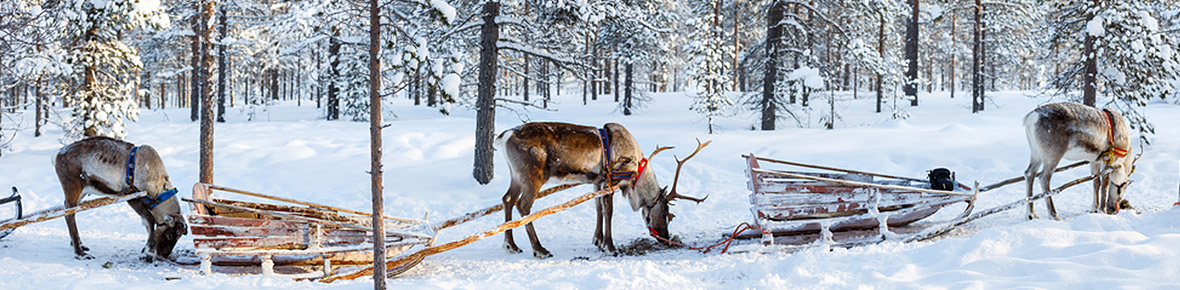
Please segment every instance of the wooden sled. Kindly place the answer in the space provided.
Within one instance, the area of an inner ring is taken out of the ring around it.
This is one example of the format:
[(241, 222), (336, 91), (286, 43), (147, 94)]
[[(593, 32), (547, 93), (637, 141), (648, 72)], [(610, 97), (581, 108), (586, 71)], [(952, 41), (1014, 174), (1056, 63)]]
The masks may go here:
[[(193, 199), (181, 198), (191, 204), (192, 211), (187, 218), (202, 273), (244, 273), (295, 278), (322, 278), (333, 274), (339, 267), (353, 267), (373, 264), (372, 216), (368, 213), (337, 208), (197, 182), (193, 189)], [(396, 257), (415, 246), (429, 246), (434, 240), (434, 231), (426, 221), (385, 216), (386, 259)], [(223, 198), (224, 192), (267, 200), (266, 203)], [(390, 274), (407, 270), (417, 262), (390, 269)]]
[[(785, 237), (776, 243), (797, 244), (800, 236), (810, 235), (830, 239), (834, 236), (861, 236), (865, 233), (885, 235), (890, 227), (902, 227), (932, 215), (945, 206), (962, 202), (967, 204), (965, 211), (959, 218), (968, 215), (972, 210), (978, 191), (958, 182), (954, 191), (932, 190), (926, 180), (827, 167), (759, 157), (749, 154), (744, 156), (747, 162), (748, 188), (750, 192), (751, 211), (758, 230), (744, 232), (737, 237), (752, 238), (761, 237), (763, 244), (776, 244), (775, 236)], [(763, 168), (759, 161), (811, 170), (823, 171), (794, 171)], [(911, 233), (917, 230), (902, 229), (901, 234)]]

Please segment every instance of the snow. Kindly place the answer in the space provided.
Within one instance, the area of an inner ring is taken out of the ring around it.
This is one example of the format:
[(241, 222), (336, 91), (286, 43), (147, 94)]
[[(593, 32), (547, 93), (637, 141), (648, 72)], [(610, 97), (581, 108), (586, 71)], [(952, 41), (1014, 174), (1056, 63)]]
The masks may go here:
[(441, 80), (441, 85), (444, 93), (448, 96), (454, 97), (458, 97), (460, 92), (460, 88), (461, 80), (460, 76), (456, 73), (451, 73), (445, 75)]
[(430, 0), (430, 5), (443, 16), (443, 19), (445, 23), (449, 24), (455, 19), (456, 15), (456, 9), (445, 1), (443, 0)]
[[(526, 253), (505, 254), (501, 234), (431, 258), (389, 283), (391, 288), (438, 289), (638, 289), (903, 289), (922, 288), (1177, 289), (1180, 285), (1180, 211), (1175, 208), (1180, 153), (1180, 106), (1156, 101), (1143, 112), (1157, 124), (1157, 133), (1139, 163), (1127, 198), (1142, 214), (1125, 211), (1115, 216), (1085, 213), (1091, 202), (1088, 185), (1075, 186), (1055, 199), (1066, 221), (1026, 220), (1019, 209), (969, 223), (940, 240), (911, 243), (890, 242), (848, 249), (838, 247), (790, 252), (778, 247), (763, 247), (755, 241), (738, 241), (733, 248), (742, 253), (704, 255), (688, 250), (663, 250), (640, 256), (605, 257), (591, 243), (594, 208), (585, 204), (535, 222), (540, 241), (556, 256), (542, 261), (532, 258), (524, 231), (516, 231), (516, 240)], [(1007, 92), (991, 94), (995, 101), (981, 114), (969, 114), (970, 98), (949, 99), (946, 93), (921, 94), (922, 106), (909, 108), (910, 119), (889, 119), (889, 113), (873, 114), (873, 98), (854, 99), (837, 93), (844, 121), (833, 130), (784, 127), (772, 132), (752, 131), (748, 112), (716, 117), (716, 134), (708, 135), (696, 115), (684, 113), (693, 101), (683, 93), (651, 94), (652, 103), (630, 116), (622, 116), (615, 103), (604, 98), (582, 107), (579, 95), (558, 96), (549, 104), (558, 111), (498, 111), (497, 132), (520, 124), (519, 112), (534, 120), (558, 120), (598, 126), (606, 122), (623, 123), (647, 151), (659, 145), (679, 146), (651, 162), (661, 180), (669, 183), (676, 166), (670, 155), (685, 156), (698, 138), (715, 142), (686, 164), (678, 191), (690, 195), (711, 195), (704, 204), (676, 203), (670, 231), (692, 245), (712, 244), (739, 223), (751, 220), (740, 154), (745, 153), (854, 169), (918, 177), (936, 166), (950, 167), (961, 181), (989, 183), (1020, 175), (1029, 157), (1020, 117), (1049, 99)], [(261, 108), (271, 121), (247, 121), (249, 110), (227, 108), (226, 123), (217, 123), (214, 161), (217, 184), (353, 209), (369, 209), (368, 123), (321, 120), (313, 106), (298, 107), (289, 101)], [(125, 205), (115, 205), (79, 214), (81, 237), (96, 260), (74, 260), (63, 221), (57, 220), (25, 226), (0, 242), (0, 289), (68, 288), (73, 289), (247, 289), (270, 288), (311, 289), (370, 289), (370, 279), (329, 284), (258, 276), (207, 275), (162, 263), (146, 264), (137, 258), (147, 236), (133, 211)], [(396, 115), (384, 131), (386, 214), (438, 221), (498, 203), (510, 181), (503, 156), (496, 154), (496, 176), (489, 185), (479, 185), (470, 176), (475, 112), (458, 109), (443, 117), (434, 108), (413, 106), (405, 98), (390, 98), (386, 108)], [(27, 212), (62, 204), (62, 195), (50, 161), (60, 147), (61, 128), (48, 126), (45, 136), (34, 138), (28, 128), (19, 132), (0, 160), (0, 185), (20, 187)], [(128, 141), (155, 146), (183, 197), (190, 195), (189, 186), (197, 180), (199, 122), (189, 122), (187, 108), (142, 111), (139, 122), (127, 124)], [(616, 206), (613, 237), (620, 247), (648, 237), (640, 215)], [(439, 244), (492, 228), (503, 217), (495, 215), (439, 232)], [(1023, 185), (1018, 184), (979, 195), (977, 211), (1023, 198)], [(592, 190), (586, 185), (538, 201), (534, 209), (548, 207)], [(949, 219), (963, 209), (952, 205), (925, 222)], [(1054, 185), (1082, 176), (1084, 169), (1057, 174)], [(33, 113), (19, 110), (13, 123), (32, 124)], [(192, 251), (192, 235), (182, 238), (177, 251)], [(1046, 216), (1044, 203), (1037, 203), (1037, 211)], [(800, 116), (814, 128), (817, 120)]]
[(1096, 16), (1086, 23), (1086, 32), (1090, 35), (1096, 37), (1101, 37), (1105, 36), (1104, 20), (1102, 16)]
[(804, 85), (809, 88), (815, 89), (819, 89), (823, 88), (824, 84), (823, 78), (820, 74), (819, 70), (805, 65), (791, 72), (786, 78), (790, 80), (802, 80)]

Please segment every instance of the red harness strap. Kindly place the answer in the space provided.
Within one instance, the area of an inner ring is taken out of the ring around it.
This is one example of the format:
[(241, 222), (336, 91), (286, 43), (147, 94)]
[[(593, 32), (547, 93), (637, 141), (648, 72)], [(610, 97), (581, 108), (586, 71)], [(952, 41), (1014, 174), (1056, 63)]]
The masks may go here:
[(1113, 144), (1115, 126), (1114, 128), (1112, 113), (1106, 109), (1102, 109), (1106, 118), (1105, 119), (1109, 125), (1108, 134), (1108, 144), (1110, 145), (1110, 149), (1107, 152), (1110, 154), (1116, 155), (1119, 157), (1126, 157), (1128, 150), (1117, 146)]

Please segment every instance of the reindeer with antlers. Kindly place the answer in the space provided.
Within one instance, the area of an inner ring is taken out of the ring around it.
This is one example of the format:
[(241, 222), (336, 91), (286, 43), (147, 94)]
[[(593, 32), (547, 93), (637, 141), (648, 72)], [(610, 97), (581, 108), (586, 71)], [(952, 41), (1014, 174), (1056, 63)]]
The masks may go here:
[[(1062, 159), (1090, 161), (1092, 174), (1096, 177), (1093, 182), (1094, 200), (1092, 211), (1115, 215), (1120, 209), (1120, 204), (1126, 204), (1122, 199), (1130, 182), (1129, 176), (1138, 157), (1133, 159), (1128, 156), (1131, 152), (1130, 131), (1127, 122), (1120, 113), (1107, 109), (1100, 109), (1076, 103), (1051, 103), (1037, 108), (1025, 116), (1024, 123), (1031, 152), (1030, 163), (1025, 173), (1028, 197), (1033, 195), (1034, 179), (1038, 177), (1038, 167), (1041, 189), (1045, 192), (1049, 191), (1051, 178), (1057, 165)], [(1051, 196), (1046, 201), (1050, 215), (1055, 219), (1060, 220)], [(1030, 202), (1028, 219), (1038, 218)]]
[[(642, 150), (629, 132), (619, 123), (607, 123), (601, 128), (564, 123), (544, 122), (527, 123), (505, 131), (496, 138), (496, 147), (504, 151), (511, 171), (511, 185), (503, 197), (503, 201), (506, 222), (512, 220), (511, 208), (515, 207), (522, 216), (530, 214), (532, 205), (538, 192), (545, 183), (594, 183), (598, 190), (611, 186), (619, 188), (628, 200), (634, 212), (642, 209), (643, 217), (653, 236), (669, 239), (667, 226), (673, 215), (669, 213), (669, 202), (675, 199), (685, 199), (700, 202), (704, 200), (680, 195), (676, 192), (675, 180), (679, 177), (680, 167), (710, 142), (699, 144), (697, 149), (684, 160), (677, 160), (676, 177), (671, 191), (661, 188), (647, 162), (657, 154), (672, 147), (659, 147), (648, 158), (644, 158)], [(611, 232), (611, 220), (613, 213), (613, 194), (600, 197), (596, 200), (597, 217), (593, 243), (610, 256), (616, 253)], [(533, 225), (528, 223), (526, 229), (536, 258), (547, 258), (552, 256), (538, 241)], [(504, 248), (511, 253), (521, 252), (514, 242), (512, 231), (505, 232)]]

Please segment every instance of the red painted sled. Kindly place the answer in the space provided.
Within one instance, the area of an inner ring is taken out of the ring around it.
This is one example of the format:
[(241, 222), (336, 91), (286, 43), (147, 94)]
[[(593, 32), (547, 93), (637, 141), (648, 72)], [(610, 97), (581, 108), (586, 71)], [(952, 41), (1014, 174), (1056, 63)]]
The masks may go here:
[[(953, 191), (933, 190), (927, 180), (828, 167), (745, 155), (752, 213), (758, 230), (744, 232), (740, 237), (752, 238), (761, 237), (763, 244), (788, 243), (800, 243), (790, 239), (794, 237), (819, 234), (831, 239), (833, 232), (851, 232), (878, 229), (869, 233), (885, 233), (889, 227), (902, 227), (931, 216), (943, 207), (958, 203), (967, 203), (966, 210), (956, 219), (960, 219), (971, 213), (978, 191), (955, 181)], [(763, 168), (761, 162), (779, 165), (792, 170)]]
[[(213, 185), (198, 183), (193, 187), (193, 199), (181, 199), (191, 204), (191, 212), (187, 218), (202, 273), (243, 273), (302, 278), (318, 278), (330, 276), (341, 267), (355, 267), (373, 264), (371, 214), (337, 208)], [(434, 232), (425, 221), (384, 216), (386, 232), (385, 237), (387, 258), (394, 258), (416, 246), (427, 246), (433, 242)], [(224, 192), (268, 200), (265, 202), (252, 202), (225, 198)], [(401, 273), (418, 263), (408, 263), (399, 268), (390, 268), (390, 273)]]

